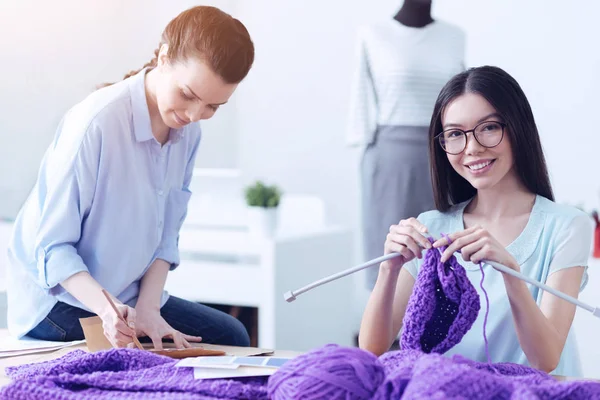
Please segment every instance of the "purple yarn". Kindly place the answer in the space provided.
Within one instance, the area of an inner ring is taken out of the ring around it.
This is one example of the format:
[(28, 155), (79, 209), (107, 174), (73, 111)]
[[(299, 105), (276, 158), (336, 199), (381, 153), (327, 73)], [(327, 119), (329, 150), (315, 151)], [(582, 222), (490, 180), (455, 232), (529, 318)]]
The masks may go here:
[[(477, 317), (480, 307), (479, 295), (468, 279), (465, 271), (453, 255), (444, 264), (440, 261), (441, 255), (439, 250), (432, 248), (425, 253), (425, 258), (411, 294), (403, 320), (403, 329), (400, 341), (400, 347), (405, 350), (410, 349), (420, 350), (426, 353), (443, 353), (457, 344), (471, 327)], [(433, 238), (429, 238), (430, 242), (434, 242)]]
[[(489, 351), (489, 345), (486, 332), (487, 322), (490, 306), (489, 298), (486, 290), (483, 285), (485, 277), (485, 273), (483, 269), (483, 263), (479, 261), (479, 267), (482, 275), (480, 282), (480, 287), (484, 294), (486, 302), (486, 311), (484, 319), (483, 328), (483, 336), (485, 345), (485, 349), (488, 363), (492, 364), (491, 357)], [(440, 234), (447, 240), (448, 246), (453, 242), (448, 235), (444, 233)]]
[(483, 334), (485, 345), (485, 349), (488, 363), (492, 364), (491, 357), (489, 351), (489, 346), (486, 331), (487, 322), (490, 306), (488, 294), (483, 285), (485, 274), (482, 262), (480, 262), (479, 265), (482, 276), (481, 277), (480, 286), (485, 296), (486, 302), (486, 311), (484, 319), (483, 328)]
[(385, 377), (383, 366), (373, 354), (357, 348), (342, 347), (330, 344), (297, 357), (286, 363), (268, 380), (268, 392), (271, 399), (278, 400), (287, 400), (291, 399), (306, 400), (326, 399), (337, 400), (363, 400), (371, 399)]
[(282, 367), (268, 380), (268, 392), (273, 400), (346, 399), (350, 400), (359, 399), (390, 400), (403, 398), (412, 399), (444, 399), (448, 398), (475, 399), (571, 399), (575, 400), (600, 399), (600, 382), (580, 381), (559, 382), (546, 373), (523, 365), (508, 363), (489, 364), (476, 362), (458, 355), (447, 357), (434, 353), (424, 353), (419, 350), (404, 350), (388, 352), (377, 359), (363, 350), (333, 345), (329, 345), (302, 355)]
[(63, 400), (90, 399), (173, 399), (181, 400), (202, 399), (268, 399), (266, 384), (267, 378), (220, 379), (210, 380), (194, 380), (192, 369), (174, 367), (176, 360), (148, 352), (129, 349), (113, 349), (105, 352), (89, 353), (79, 350), (73, 351), (58, 359), (42, 363), (7, 368), (6, 373), (12, 378), (12, 382), (0, 391), (0, 399), (13, 400), (21, 399), (34, 400), (59, 399)]

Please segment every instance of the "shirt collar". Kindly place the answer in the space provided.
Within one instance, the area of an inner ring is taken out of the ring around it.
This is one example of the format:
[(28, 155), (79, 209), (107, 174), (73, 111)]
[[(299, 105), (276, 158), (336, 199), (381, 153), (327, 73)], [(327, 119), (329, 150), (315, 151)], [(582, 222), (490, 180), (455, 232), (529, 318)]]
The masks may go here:
[[(521, 234), (508, 245), (506, 249), (515, 259), (520, 266), (521, 266), (532, 256), (541, 240), (546, 218), (545, 214), (540, 208), (547, 199), (537, 194), (536, 196), (533, 207), (527, 223)], [(461, 231), (465, 229), (464, 222), (464, 210), (471, 200), (468, 200), (456, 206), (454, 210), (454, 231)], [(465, 263), (461, 256), (461, 262), (465, 269), (472, 270), (478, 270), (479, 266), (472, 263)]]
[(170, 134), (169, 141), (173, 144), (174, 144), (180, 141), (185, 135), (184, 136), (185, 126), (184, 128), (178, 129), (172, 129), (170, 130)]
[[(137, 141), (142, 142), (154, 139), (152, 132), (147, 100), (145, 89), (145, 78), (148, 68), (144, 68), (130, 79), (130, 87), (133, 121), (134, 134)], [(184, 128), (179, 129), (170, 129), (169, 141), (174, 144), (181, 140), (184, 136)]]

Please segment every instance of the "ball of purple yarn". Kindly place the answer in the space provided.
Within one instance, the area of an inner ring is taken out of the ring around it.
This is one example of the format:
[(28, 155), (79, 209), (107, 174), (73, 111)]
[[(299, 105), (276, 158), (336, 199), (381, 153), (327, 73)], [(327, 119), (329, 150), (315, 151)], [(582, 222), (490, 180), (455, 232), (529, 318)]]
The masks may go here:
[(383, 366), (373, 354), (357, 348), (345, 347), (333, 344), (328, 344), (297, 357), (286, 363), (269, 378), (268, 385), (269, 398), (276, 400), (293, 400), (334, 399), (354, 400), (371, 399), (385, 377)]

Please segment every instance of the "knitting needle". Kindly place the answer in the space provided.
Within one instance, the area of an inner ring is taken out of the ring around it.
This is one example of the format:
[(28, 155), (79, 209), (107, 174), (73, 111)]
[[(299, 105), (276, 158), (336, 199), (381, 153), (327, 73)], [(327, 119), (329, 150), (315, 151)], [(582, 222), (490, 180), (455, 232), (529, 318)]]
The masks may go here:
[[(125, 325), (128, 325), (125, 319), (119, 311), (108, 293), (105, 289), (102, 289), (102, 292), (117, 315), (121, 321), (125, 323)], [(134, 342), (138, 349), (143, 350), (145, 350), (134, 333), (132, 337)]]
[(600, 318), (600, 308), (591, 306), (577, 299), (555, 289), (547, 285), (522, 274), (510, 268), (498, 263), (489, 261), (485, 261), (483, 262), (490, 265), (496, 269), (520, 279), (569, 302), (590, 312), (596, 317)]
[(345, 270), (314, 282), (306, 286), (301, 288), (294, 291), (289, 291), (284, 294), (284, 298), (287, 302), (291, 302), (295, 300), (297, 296), (310, 290), (327, 283), (341, 278), (385, 261), (402, 255), (399, 253), (391, 253), (386, 255), (376, 258), (365, 263)]
[[(564, 300), (582, 308), (590, 312), (596, 317), (600, 318), (600, 308), (591, 306), (577, 299), (555, 289), (541, 282), (540, 282), (510, 268), (496, 262), (490, 261), (483, 261), (483, 263), (490, 265), (494, 268), (531, 284)], [(443, 254), (442, 249), (438, 248), (440, 254)]]
[[(296, 300), (297, 296), (322, 285), (375, 265), (379, 264), (384, 261), (400, 256), (400, 253), (390, 253), (390, 254), (376, 258), (365, 263), (348, 269), (321, 279), (294, 291), (289, 291), (284, 294), (284, 298), (288, 303)], [(590, 312), (595, 316), (600, 318), (600, 307), (593, 307), (577, 299), (556, 290), (543, 283), (537, 281), (501, 264), (495, 262), (483, 261), (496, 269), (529, 283), (539, 288), (582, 308)], [(441, 254), (442, 249), (438, 249)]]

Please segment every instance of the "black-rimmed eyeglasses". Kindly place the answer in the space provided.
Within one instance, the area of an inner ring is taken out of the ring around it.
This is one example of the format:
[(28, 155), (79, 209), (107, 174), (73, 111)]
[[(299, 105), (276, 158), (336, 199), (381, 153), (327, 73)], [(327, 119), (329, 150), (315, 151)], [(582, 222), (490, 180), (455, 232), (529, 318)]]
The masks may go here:
[(505, 123), (494, 121), (485, 121), (480, 123), (470, 130), (463, 130), (456, 128), (449, 128), (436, 135), (434, 139), (438, 140), (443, 150), (447, 153), (455, 155), (462, 153), (466, 147), (467, 143), (467, 133), (472, 132), (475, 139), (481, 146), (488, 148), (492, 148), (500, 144), (503, 138), (504, 133)]

